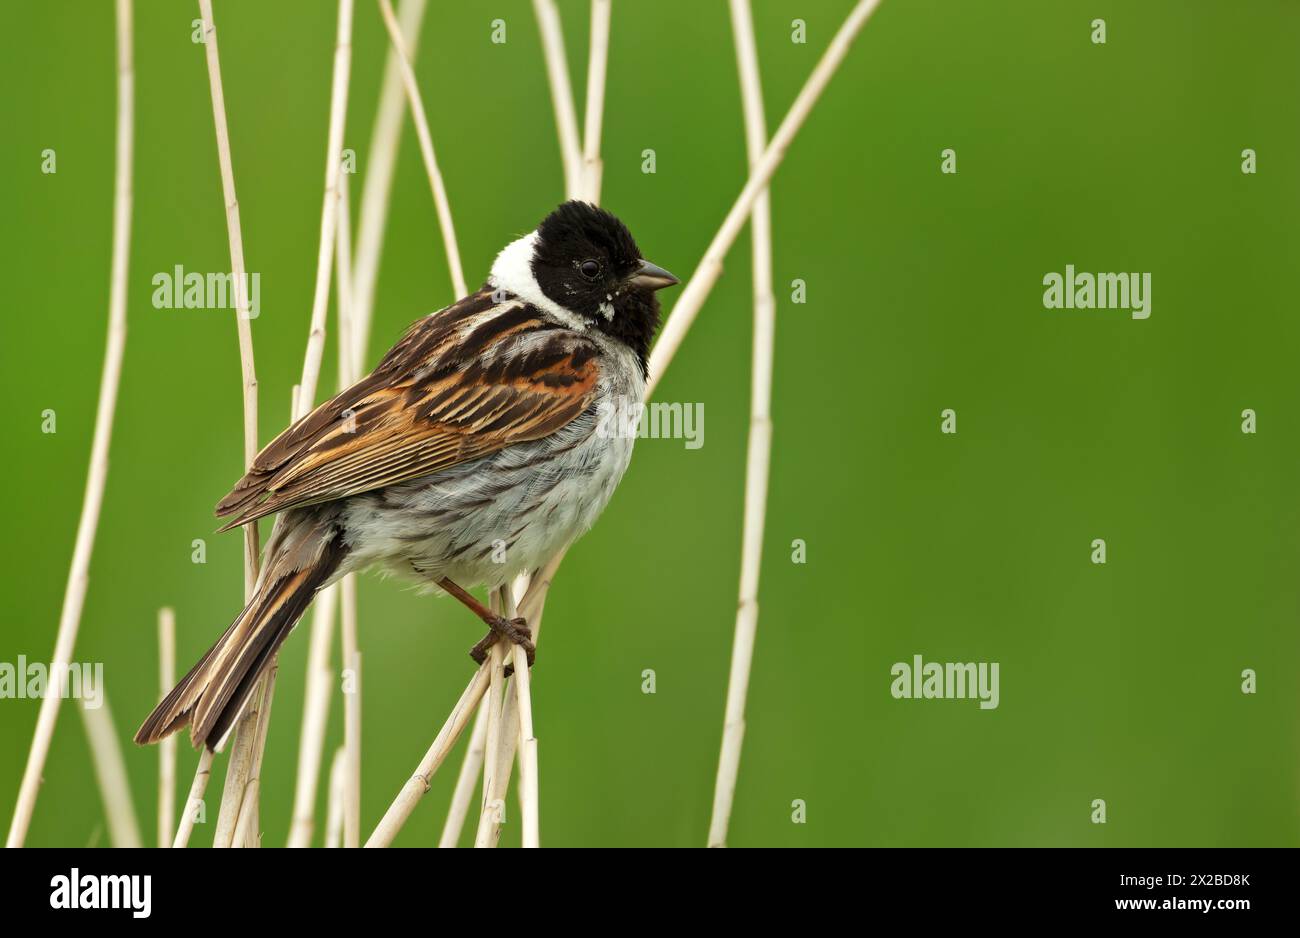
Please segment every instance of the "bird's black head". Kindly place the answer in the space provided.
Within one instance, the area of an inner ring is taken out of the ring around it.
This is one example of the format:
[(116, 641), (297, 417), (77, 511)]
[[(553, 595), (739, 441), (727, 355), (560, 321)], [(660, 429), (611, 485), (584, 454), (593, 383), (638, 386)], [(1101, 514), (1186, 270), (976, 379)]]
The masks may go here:
[(627, 227), (613, 214), (584, 202), (566, 201), (540, 223), (531, 261), (531, 272), (544, 297), (589, 323), (590, 327), (627, 344), (637, 356), (644, 372), (651, 340), (659, 324), (659, 305), (655, 291), (680, 282), (672, 274), (644, 260)]

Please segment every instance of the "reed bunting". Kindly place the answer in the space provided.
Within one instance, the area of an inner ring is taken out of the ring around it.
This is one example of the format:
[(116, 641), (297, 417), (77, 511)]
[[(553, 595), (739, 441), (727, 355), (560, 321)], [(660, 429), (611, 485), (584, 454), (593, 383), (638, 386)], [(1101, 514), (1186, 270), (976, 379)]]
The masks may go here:
[(412, 325), (367, 377), (333, 397), (285, 430), (259, 453), (249, 471), (215, 508), (228, 530), (278, 512), (252, 598), (222, 636), (145, 720), (134, 740), (150, 744), (189, 724), (192, 744), (218, 748), (278, 649), (319, 590), (351, 571), (377, 567), (454, 595), (488, 624), (490, 633), (470, 651), (477, 661), (499, 637), (523, 645), (532, 661), (531, 633), (523, 619), (508, 620), (482, 606), (466, 589), (480, 585), (494, 588), (539, 565), (587, 531), (604, 508), (630, 462), (633, 437), (599, 432), (599, 411), (643, 396), (649, 345), (660, 319), (656, 291), (679, 282), (672, 274), (644, 260), (628, 229), (612, 213), (575, 200), (558, 206), (534, 231), (502, 249), (483, 288)]

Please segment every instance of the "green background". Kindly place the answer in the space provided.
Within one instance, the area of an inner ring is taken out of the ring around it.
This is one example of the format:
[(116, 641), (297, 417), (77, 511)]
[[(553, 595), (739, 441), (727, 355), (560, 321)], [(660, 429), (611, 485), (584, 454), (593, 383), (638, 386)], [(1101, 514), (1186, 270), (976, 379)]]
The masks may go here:
[[(1286, 845), (1299, 834), (1296, 556), (1300, 555), (1295, 259), (1300, 250), (1300, 3), (886, 1), (865, 29), (780, 168), (772, 188), (778, 316), (772, 465), (757, 644), (732, 845)], [(705, 404), (705, 447), (647, 439), (599, 525), (571, 551), (551, 595), (534, 687), (546, 845), (703, 845), (708, 825), (736, 601), (749, 381), (751, 268), (745, 234), (660, 389), (659, 399)], [(240, 536), (216, 534), (212, 506), (241, 473), (241, 414), (235, 323), (227, 311), (153, 309), (151, 279), (157, 271), (230, 269), (203, 49), (190, 41), (194, 5), (141, 1), (136, 8), (137, 133), (128, 338), (109, 477), (76, 659), (103, 662), (117, 728), (125, 739), (157, 700), (155, 611), (176, 606), (182, 672), (230, 622), (241, 597)], [(0, 41), (0, 206), (6, 295), (2, 356), (5, 619), (0, 660), (49, 659), (80, 507), (104, 343), (111, 227), (114, 77), (111, 3), (9, 4)], [(284, 425), (302, 357), (314, 281), (335, 18), (333, 4), (229, 2), (216, 11), (248, 268), (262, 273), (262, 314), (254, 325), (263, 443)], [(746, 177), (741, 114), (729, 17), (723, 2), (615, 2), (603, 146), (605, 204), (627, 221), (648, 257), (683, 276), (691, 273)], [(562, 199), (560, 162), (535, 21), (524, 0), (431, 5), (417, 66), (471, 284), (482, 280), (496, 251)], [(363, 831), (369, 832), (428, 746), (473, 668), (465, 653), (482, 629), (457, 605), (369, 575), (360, 582), (360, 636), (365, 661)], [(454, 300), (428, 188), (409, 122), (402, 138), (368, 364), (415, 318)], [(755, 16), (769, 128), (773, 130), (851, 5), (850, 1), (756, 2)], [(28, 843), (81, 845), (96, 840), (102, 814), (78, 717), (64, 705)], [(307, 643), (303, 629), (285, 646), (262, 784), (265, 844), (287, 836)], [(912, 658), (1001, 663), (1001, 705), (891, 699), (889, 667)], [(1072, 263), (1080, 270), (1152, 272), (1152, 315), (1042, 308), (1042, 276)], [(359, 2), (346, 139), (364, 171), (386, 43), (376, 9)], [(0, 820), (7, 824), (37, 712), (36, 701), (0, 700)], [(435, 843), (459, 761), (457, 750), (397, 842)], [(153, 840), (156, 752), (128, 746), (127, 761), (146, 840)], [(585, 87), (587, 4), (560, 3), (579, 113)], [(194, 844), (210, 843), (223, 760)], [(339, 696), (333, 699), (327, 753), (341, 740)], [(959, 433), (940, 434), (942, 409), (956, 409)], [(1090, 563), (1092, 539), (1107, 539), (1108, 564)], [(1092, 799), (1107, 800), (1108, 824), (1090, 824)], [(40, 174), (42, 149), (57, 150), (57, 175)], [(945, 147), (957, 150), (958, 174), (939, 173)], [(1242, 669), (1258, 671), (1259, 693), (1241, 693)], [(1107, 44), (1089, 41), (1093, 18), (1107, 19)], [(1241, 433), (1242, 409), (1258, 412), (1258, 434)], [(207, 539), (207, 564), (191, 563), (192, 539)], [(1245, 147), (1258, 151), (1258, 174), (1240, 172)], [(488, 41), (495, 17), (508, 23), (504, 46)], [(179, 784), (188, 786), (194, 756), (182, 748)], [(40, 433), (43, 409), (57, 411), (57, 434)], [(790, 41), (794, 17), (807, 20), (807, 44)], [(657, 151), (657, 174), (641, 173), (642, 149)], [(807, 303), (789, 302), (793, 279), (807, 281)], [(807, 802), (807, 824), (791, 823), (792, 800)], [(640, 692), (645, 668), (657, 672), (657, 694)], [(793, 540), (807, 542), (807, 563), (791, 563)], [(321, 388), (335, 386), (332, 341)]]

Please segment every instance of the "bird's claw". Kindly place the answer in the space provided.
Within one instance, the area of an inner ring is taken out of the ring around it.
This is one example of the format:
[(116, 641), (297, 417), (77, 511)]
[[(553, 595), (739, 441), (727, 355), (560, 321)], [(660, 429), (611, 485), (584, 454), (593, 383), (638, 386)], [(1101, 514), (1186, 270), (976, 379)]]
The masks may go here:
[[(535, 661), (536, 650), (531, 631), (524, 618), (507, 619), (499, 616), (490, 624), (490, 631), (469, 650), (470, 657), (481, 666), (487, 658), (488, 650), (502, 637), (523, 648), (526, 652), (528, 667), (532, 667)], [(513, 675), (514, 670), (513, 665), (508, 664), (505, 669), (505, 676)]]

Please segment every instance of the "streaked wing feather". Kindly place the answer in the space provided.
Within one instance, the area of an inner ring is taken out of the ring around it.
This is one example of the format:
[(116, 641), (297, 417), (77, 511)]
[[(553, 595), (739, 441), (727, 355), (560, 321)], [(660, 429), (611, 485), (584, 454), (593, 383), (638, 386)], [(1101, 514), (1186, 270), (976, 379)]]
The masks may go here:
[(369, 376), (324, 403), (279, 435), (259, 453), (250, 470), (217, 506), (218, 517), (232, 516), (222, 531), (286, 509), (350, 496), (432, 473), (499, 450), (514, 443), (538, 439), (555, 432), (588, 409), (599, 381), (598, 348), (587, 338), (542, 319), (535, 309), (513, 300), (494, 305), (492, 293), (485, 289), (413, 325)]

